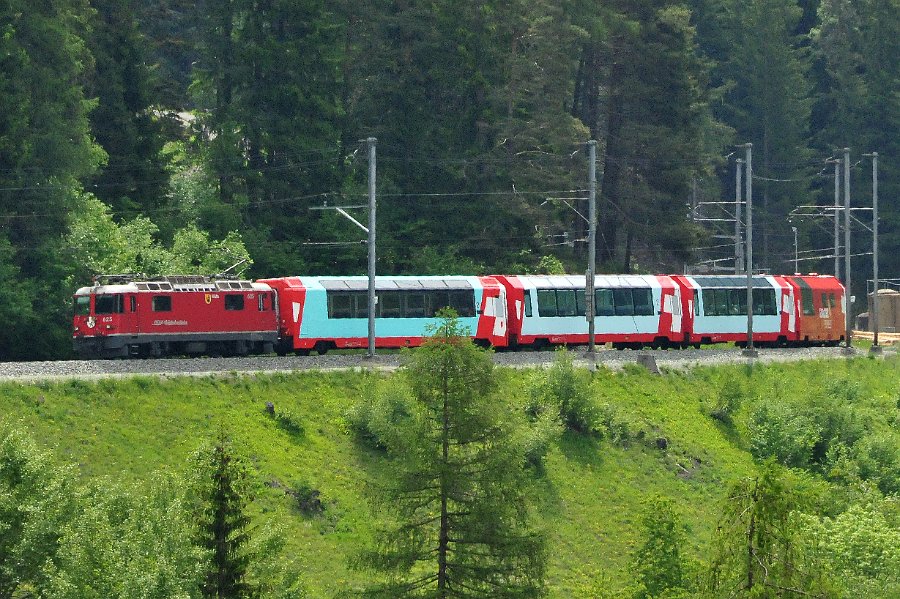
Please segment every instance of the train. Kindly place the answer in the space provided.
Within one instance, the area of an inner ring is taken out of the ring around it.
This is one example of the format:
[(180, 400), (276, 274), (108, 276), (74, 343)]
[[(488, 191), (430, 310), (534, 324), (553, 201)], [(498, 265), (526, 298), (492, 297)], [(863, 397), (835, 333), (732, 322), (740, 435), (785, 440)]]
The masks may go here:
[[(844, 287), (834, 276), (811, 273), (804, 275), (752, 275), (749, 289), (746, 275), (596, 275), (592, 298), (586, 291), (585, 275), (379, 276), (375, 278), (375, 345), (383, 349), (421, 346), (438, 320), (440, 309), (451, 307), (475, 343), (500, 350), (539, 349), (564, 345), (582, 345), (589, 342), (587, 310), (594, 310), (595, 342), (618, 349), (683, 348), (719, 343), (748, 344), (748, 296), (753, 310), (753, 343), (759, 347), (837, 345), (845, 339), (847, 300)], [(103, 275), (73, 294), (73, 350), (79, 358), (143, 358), (176, 355), (323, 354), (331, 350), (365, 348), (368, 344), (368, 278), (364, 276), (297, 276), (251, 280), (202, 276), (173, 276)]]

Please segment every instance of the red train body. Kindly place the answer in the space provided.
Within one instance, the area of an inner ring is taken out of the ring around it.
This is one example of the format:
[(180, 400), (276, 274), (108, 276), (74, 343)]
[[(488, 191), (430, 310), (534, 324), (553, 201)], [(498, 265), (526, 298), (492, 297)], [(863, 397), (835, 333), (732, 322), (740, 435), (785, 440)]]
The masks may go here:
[(212, 354), (235, 355), (272, 352), (277, 339), (277, 308), (275, 292), (266, 285), (249, 281), (221, 280), (192, 276), (188, 277), (167, 277), (151, 280), (135, 280), (124, 277), (110, 277), (93, 286), (79, 289), (74, 296), (73, 343), (75, 351), (80, 356), (105, 358), (159, 356), (170, 354)]
[[(845, 339), (846, 300), (843, 286), (834, 277), (821, 275), (754, 276), (749, 299), (746, 276), (634, 275), (597, 275), (592, 301), (586, 301), (584, 276), (495, 275), (481, 276), (378, 277), (376, 281), (376, 347), (419, 346), (437, 322), (436, 312), (447, 305), (455, 310), (475, 342), (500, 349), (588, 343), (587, 311), (593, 303), (596, 343), (621, 348), (698, 346), (705, 343), (747, 343), (747, 301), (751, 300), (754, 315), (753, 342), (759, 346), (834, 345)], [(73, 345), (78, 356), (106, 358), (182, 354), (306, 353), (367, 346), (368, 299), (366, 277), (287, 277), (252, 281), (218, 280), (206, 277), (165, 277), (149, 280), (113, 275), (74, 294)]]

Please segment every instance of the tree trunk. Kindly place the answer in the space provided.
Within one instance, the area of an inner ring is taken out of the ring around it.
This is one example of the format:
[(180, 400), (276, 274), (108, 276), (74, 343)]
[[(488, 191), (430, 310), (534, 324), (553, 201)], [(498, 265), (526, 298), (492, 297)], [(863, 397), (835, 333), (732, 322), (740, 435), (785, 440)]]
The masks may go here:
[(438, 594), (441, 599), (448, 597), (449, 590), (447, 586), (447, 558), (449, 538), (448, 495), (446, 476), (449, 458), (450, 426), (448, 375), (445, 369), (442, 379), (443, 410), (442, 417), (442, 457), (440, 483), (440, 498), (441, 508), (438, 553)]

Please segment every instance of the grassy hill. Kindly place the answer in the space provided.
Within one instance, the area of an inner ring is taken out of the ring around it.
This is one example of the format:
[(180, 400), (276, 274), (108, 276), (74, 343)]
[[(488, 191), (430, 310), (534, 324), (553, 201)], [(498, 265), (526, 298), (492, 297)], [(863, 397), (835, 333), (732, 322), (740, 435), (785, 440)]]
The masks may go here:
[[(367, 483), (385, 479), (391, 468), (384, 454), (360, 444), (349, 429), (344, 413), (378, 379), (393, 375), (362, 372), (315, 373), (158, 379), (148, 377), (0, 385), (0, 414), (29, 430), (41, 446), (51, 448), (59, 461), (75, 463), (84, 478), (103, 476), (140, 481), (159, 469), (184, 470), (187, 458), (201, 442), (224, 429), (232, 436), (236, 449), (251, 459), (258, 477), (258, 496), (253, 508), (257, 522), (277, 522), (285, 528), (289, 551), (298, 556), (312, 597), (329, 596), (364, 581), (364, 574), (347, 569), (348, 557), (370, 537), (373, 516), (367, 504)], [(549, 583), (552, 597), (584, 597), (600, 588), (617, 589), (628, 581), (629, 552), (635, 547), (642, 500), (657, 493), (673, 499), (686, 530), (692, 556), (703, 557), (729, 484), (756, 471), (746, 440), (747, 403), (735, 409), (732, 425), (709, 416), (726, 388), (737, 389), (747, 398), (800, 398), (851, 385), (855, 400), (880, 416), (872, 421), (876, 427), (896, 427), (900, 386), (900, 360), (895, 356), (881, 361), (864, 358), (749, 367), (735, 366), (651, 375), (636, 366), (620, 372), (597, 371), (590, 385), (605, 420), (605, 434), (599, 438), (568, 432), (550, 449), (543, 469), (534, 473), (531, 490), (538, 525), (547, 532), (550, 543)], [(537, 371), (501, 370), (503, 400), (524, 404)], [(297, 498), (307, 496), (309, 489), (318, 489), (325, 511), (311, 515), (299, 510)], [(273, 402), (280, 419), (266, 414), (266, 402)]]

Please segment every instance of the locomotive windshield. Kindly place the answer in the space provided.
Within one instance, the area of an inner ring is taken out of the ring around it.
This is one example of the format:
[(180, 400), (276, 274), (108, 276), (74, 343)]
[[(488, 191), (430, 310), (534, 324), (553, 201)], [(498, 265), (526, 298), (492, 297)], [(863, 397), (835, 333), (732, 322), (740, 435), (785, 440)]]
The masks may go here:
[(74, 298), (74, 314), (77, 316), (85, 316), (89, 315), (90, 309), (90, 296), (84, 295), (79, 295)]

